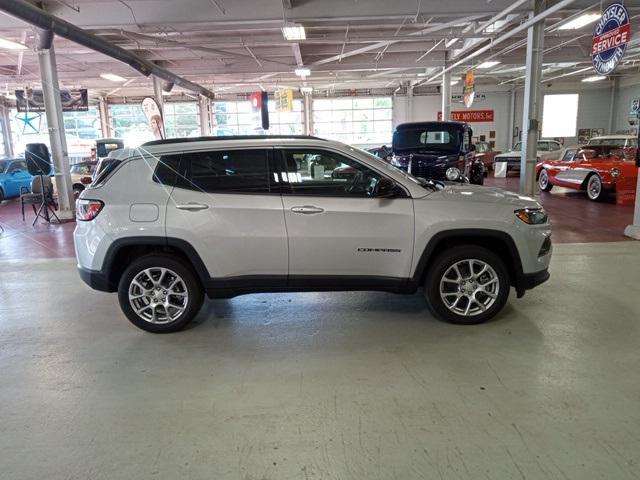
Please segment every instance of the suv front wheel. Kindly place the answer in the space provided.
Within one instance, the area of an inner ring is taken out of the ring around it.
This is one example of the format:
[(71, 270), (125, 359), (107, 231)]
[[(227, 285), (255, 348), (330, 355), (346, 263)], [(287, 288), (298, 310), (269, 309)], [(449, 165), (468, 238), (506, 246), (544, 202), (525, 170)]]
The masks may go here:
[(135, 325), (144, 330), (155, 333), (168, 333), (177, 331), (183, 328), (196, 316), (202, 305), (204, 297), (202, 286), (191, 269), (181, 261), (168, 255), (150, 254), (135, 260), (124, 272), (119, 282), (118, 295), (120, 305), (127, 318)]
[(425, 295), (434, 314), (447, 321), (458, 324), (476, 324), (484, 322), (495, 316), (503, 307), (509, 295), (510, 284), (508, 273), (503, 261), (491, 251), (477, 246), (468, 245), (449, 248), (437, 257), (429, 271), (425, 284)]

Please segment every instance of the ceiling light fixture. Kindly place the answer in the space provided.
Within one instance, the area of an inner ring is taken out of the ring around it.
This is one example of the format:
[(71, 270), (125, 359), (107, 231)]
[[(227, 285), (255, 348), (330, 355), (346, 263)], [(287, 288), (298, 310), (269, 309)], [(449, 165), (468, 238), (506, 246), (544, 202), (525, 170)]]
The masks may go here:
[(559, 30), (568, 30), (579, 29), (596, 21), (600, 19), (601, 15), (598, 13), (586, 13), (569, 21), (563, 24), (558, 27)]
[(448, 48), (455, 44), (460, 39), (456, 38), (452, 38), (445, 43), (445, 47)]
[(604, 80), (608, 77), (605, 76), (597, 75), (593, 76), (591, 76), (583, 78), (581, 81), (584, 82), (595, 82), (599, 81)]
[(309, 68), (298, 68), (294, 70), (295, 74), (300, 77), (305, 77), (310, 76), (311, 72)]
[(28, 49), (28, 47), (21, 43), (2, 38), (0, 38), (0, 49), (17, 50), (24, 50)]
[(454, 86), (458, 84), (459, 82), (459, 80), (455, 79), (457, 80), (453, 80), (450, 82), (450, 86)]
[(306, 34), (304, 26), (297, 24), (289, 24), (282, 27), (282, 32), (285, 39), (289, 41), (298, 41), (306, 39)]
[(101, 76), (100, 77), (106, 80), (114, 82), (122, 82), (126, 81), (126, 78), (124, 78), (118, 75), (111, 73), (103, 73), (99, 75)]
[(488, 69), (493, 67), (501, 63), (500, 61), (485, 61), (477, 66), (476, 68), (479, 69)]

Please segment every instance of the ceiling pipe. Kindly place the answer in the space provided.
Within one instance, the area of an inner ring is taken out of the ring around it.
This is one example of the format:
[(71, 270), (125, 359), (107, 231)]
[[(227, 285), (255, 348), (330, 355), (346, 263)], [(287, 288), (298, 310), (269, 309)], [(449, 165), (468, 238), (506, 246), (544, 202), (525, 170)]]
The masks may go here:
[(43, 40), (52, 40), (55, 34), (96, 51), (127, 64), (145, 76), (153, 75), (166, 81), (213, 99), (215, 98), (214, 93), (200, 85), (190, 81), (152, 63), (136, 55), (129, 51), (114, 45), (70, 23), (56, 17), (22, 0), (12, 0), (8, 2), (0, 2), (0, 10), (10, 15), (49, 33), (41, 34)]
[(523, 4), (530, 0), (518, 0), (508, 7), (497, 14), (486, 22), (481, 25), (475, 29), (474, 33), (479, 33), (483, 32), (486, 28), (490, 26), (516, 9)]
[(427, 80), (427, 83), (437, 79), (447, 72), (453, 69), (463, 63), (476, 57), (489, 50), (493, 47), (507, 40), (517, 34), (527, 29), (531, 26), (545, 19), (549, 16), (575, 2), (577, 0), (563, 0), (542, 12), (526, 22), (500, 36), (483, 47), (473, 52), (464, 58), (455, 62), (437, 74)]

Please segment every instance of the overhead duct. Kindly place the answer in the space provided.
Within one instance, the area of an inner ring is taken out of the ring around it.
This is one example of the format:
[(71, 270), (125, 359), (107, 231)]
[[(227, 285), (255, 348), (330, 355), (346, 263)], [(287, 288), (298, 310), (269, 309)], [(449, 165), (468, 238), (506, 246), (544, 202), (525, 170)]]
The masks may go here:
[(0, 1), (0, 10), (40, 29), (51, 32), (50, 35), (55, 34), (120, 61), (128, 65), (145, 76), (153, 75), (185, 89), (190, 90), (214, 100), (215, 96), (213, 92), (198, 84), (190, 81), (152, 63), (122, 48), (112, 44), (70, 23), (56, 17), (22, 0)]

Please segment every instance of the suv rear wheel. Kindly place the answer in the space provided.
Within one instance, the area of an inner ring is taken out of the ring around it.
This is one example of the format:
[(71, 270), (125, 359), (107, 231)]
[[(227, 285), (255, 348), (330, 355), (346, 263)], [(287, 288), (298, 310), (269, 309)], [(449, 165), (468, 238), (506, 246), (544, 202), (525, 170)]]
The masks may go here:
[(503, 261), (492, 252), (482, 247), (468, 245), (450, 248), (437, 257), (429, 271), (425, 284), (425, 295), (430, 306), (435, 315), (447, 321), (458, 324), (476, 324), (484, 322), (495, 316), (503, 307), (508, 297), (510, 285), (508, 273)]
[(155, 333), (168, 333), (177, 331), (183, 328), (196, 316), (202, 305), (204, 297), (203, 288), (191, 269), (178, 259), (167, 255), (152, 254), (141, 257), (133, 262), (124, 272), (119, 282), (118, 295), (120, 305), (127, 318), (135, 325), (144, 330)]

